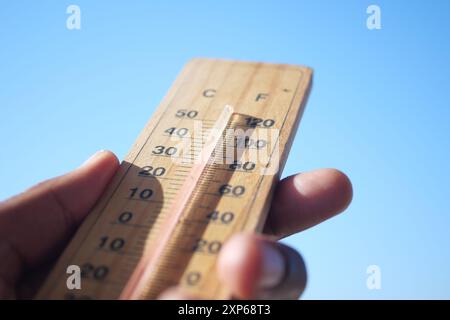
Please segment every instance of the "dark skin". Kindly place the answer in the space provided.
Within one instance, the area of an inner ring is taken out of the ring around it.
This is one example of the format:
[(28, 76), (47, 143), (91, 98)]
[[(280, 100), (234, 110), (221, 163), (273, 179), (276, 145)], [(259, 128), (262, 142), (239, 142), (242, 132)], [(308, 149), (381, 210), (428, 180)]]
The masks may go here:
[[(345, 210), (352, 198), (352, 187), (348, 177), (336, 169), (321, 169), (288, 177), (278, 183), (263, 235), (247, 234), (236, 235), (225, 244), (220, 253), (217, 272), (222, 282), (236, 298), (244, 299), (257, 298), (296, 298), (302, 294), (306, 284), (306, 271), (302, 258), (296, 251), (277, 242), (282, 238), (309, 228)], [(102, 151), (97, 153), (79, 168), (65, 175), (45, 181), (18, 195), (0, 203), (0, 295), (1, 299), (32, 298), (48, 271), (50, 265), (59, 254), (84, 218), (93, 207), (119, 166), (119, 162), (114, 154), (108, 151)], [(161, 295), (162, 299), (197, 298), (185, 294), (179, 288), (171, 288)]]

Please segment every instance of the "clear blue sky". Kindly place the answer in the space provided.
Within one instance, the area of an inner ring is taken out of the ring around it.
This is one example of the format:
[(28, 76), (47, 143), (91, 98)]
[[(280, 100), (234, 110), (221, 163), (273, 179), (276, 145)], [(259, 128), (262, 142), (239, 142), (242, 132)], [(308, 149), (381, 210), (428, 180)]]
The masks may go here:
[[(186, 61), (197, 56), (303, 64), (315, 69), (314, 87), (283, 176), (320, 167), (336, 167), (347, 173), (354, 183), (354, 201), (346, 213), (323, 224), (285, 240), (303, 253), (309, 270), (309, 283), (303, 298), (450, 298), (450, 219), (447, 201), (450, 196), (449, 144), (450, 132), (450, 1), (227, 1), (223, 3), (208, 1), (124, 1), (75, 1), (4, 1), (0, 6), (0, 190), (0, 199), (10, 196), (41, 180), (73, 169), (98, 149), (110, 149), (123, 157)], [(366, 27), (366, 7), (374, 3), (381, 7), (382, 29), (369, 31)], [(366, 267), (377, 264), (382, 272), (382, 290), (368, 290), (366, 286)], [(81, 7), (81, 30), (68, 30), (66, 9), (72, 3)]]

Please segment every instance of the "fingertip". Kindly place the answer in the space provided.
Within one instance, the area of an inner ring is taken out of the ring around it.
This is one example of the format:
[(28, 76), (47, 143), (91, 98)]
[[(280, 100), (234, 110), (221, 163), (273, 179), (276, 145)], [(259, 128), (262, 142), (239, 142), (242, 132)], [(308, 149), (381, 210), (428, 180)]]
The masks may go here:
[(118, 158), (112, 151), (108, 150), (101, 150), (101, 154), (102, 158), (107, 159), (104, 161), (107, 161), (112, 164), (117, 165), (119, 165), (119, 160)]
[(159, 295), (158, 300), (197, 300), (198, 298), (188, 294), (182, 291), (180, 288), (176, 287), (171, 287), (173, 288), (166, 289), (163, 293)]
[[(112, 177), (119, 167), (120, 165), (119, 161), (116, 155), (112, 152), (108, 150), (100, 150), (93, 155), (77, 170), (71, 173), (86, 180), (86, 187), (92, 190), (103, 190), (104, 186), (110, 181)], [(78, 172), (82, 170), (82, 173)]]
[(108, 150), (99, 150), (87, 159), (81, 166), (81, 168), (83, 168), (101, 165), (102, 166), (114, 167), (118, 167), (119, 165), (119, 161), (116, 155), (112, 152)]
[(326, 168), (327, 169), (320, 169), (309, 172), (296, 175), (293, 179), (293, 183), (297, 195), (297, 201), (303, 205), (311, 214), (316, 215), (323, 220), (331, 217), (343, 211), (350, 204), (352, 197), (352, 186), (348, 177), (339, 170)]
[(234, 236), (226, 242), (219, 257), (218, 266), (219, 278), (224, 286), (226, 286), (233, 296), (240, 299), (265, 299), (270, 298), (283, 299), (287, 298), (291, 299), (295, 299), (299, 297), (303, 291), (306, 285), (306, 266), (300, 254), (294, 249), (279, 243), (275, 242), (270, 238), (254, 234), (240, 234)]
[(242, 299), (249, 299), (253, 297), (256, 289), (256, 285), (260, 277), (262, 258), (261, 251), (254, 236), (247, 234), (238, 234), (229, 239), (221, 250), (218, 261), (218, 276), (221, 281), (232, 293), (235, 297)]
[(352, 200), (353, 196), (353, 189), (351, 181), (347, 175), (341, 171), (337, 169), (331, 168), (325, 168), (314, 171), (315, 176), (316, 174), (315, 180), (321, 182), (324, 189), (328, 190), (331, 198), (332, 198), (330, 202), (333, 204), (333, 214), (339, 213), (345, 210), (350, 204)]
[(107, 150), (100, 150), (93, 155), (79, 168), (63, 176), (51, 180), (49, 186), (54, 191), (67, 207), (73, 215), (72, 217), (77, 224), (84, 218), (103, 192), (119, 167), (119, 161), (115, 154)]
[(349, 177), (344, 173), (336, 169), (330, 169), (333, 170), (335, 175), (336, 183), (339, 187), (337, 188), (340, 190), (341, 196), (341, 205), (339, 209), (338, 207), (338, 211), (341, 212), (345, 210), (350, 204), (353, 198), (353, 186), (351, 181)]
[(291, 176), (282, 180), (277, 187), (265, 230), (279, 237), (283, 237), (307, 229), (344, 211), (349, 205), (353, 196), (353, 189), (349, 178), (339, 170), (326, 168), (303, 173)]

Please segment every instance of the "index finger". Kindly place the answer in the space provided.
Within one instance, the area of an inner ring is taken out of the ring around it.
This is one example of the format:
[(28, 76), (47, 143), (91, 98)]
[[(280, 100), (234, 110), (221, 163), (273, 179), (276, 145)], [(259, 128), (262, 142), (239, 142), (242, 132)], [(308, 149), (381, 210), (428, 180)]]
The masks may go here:
[(335, 169), (320, 169), (313, 171), (299, 174), (288, 177), (282, 180), (277, 186), (265, 227), (265, 233), (271, 234), (281, 238), (306, 229), (311, 227), (341, 212), (347, 208), (351, 201), (353, 192), (351, 183), (348, 177), (341, 172)]

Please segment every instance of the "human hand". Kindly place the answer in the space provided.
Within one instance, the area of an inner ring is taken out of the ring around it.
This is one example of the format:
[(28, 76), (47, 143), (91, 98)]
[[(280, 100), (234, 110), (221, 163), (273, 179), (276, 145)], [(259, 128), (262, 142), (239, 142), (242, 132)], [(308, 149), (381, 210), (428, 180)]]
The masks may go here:
[(32, 298), (47, 274), (51, 264), (67, 243), (82, 220), (87, 215), (118, 168), (119, 163), (116, 157), (111, 152), (106, 151), (96, 153), (80, 167), (69, 173), (41, 183), (20, 194), (0, 203), (0, 268), (0, 299)]
[[(306, 286), (307, 274), (305, 264), (300, 254), (293, 249), (276, 241), (280, 239), (309, 228), (345, 210), (352, 200), (352, 184), (346, 175), (335, 169), (320, 169), (314, 171), (293, 175), (282, 180), (278, 183), (265, 226), (264, 234), (237, 234), (227, 241), (219, 254), (218, 267), (218, 273), (223, 285), (227, 287), (234, 297), (241, 299), (297, 299), (302, 293)], [(188, 295), (178, 288), (171, 288), (161, 295), (161, 299), (196, 299), (197, 297)]]
[[(0, 299), (32, 298), (49, 269), (49, 264), (56, 258), (55, 254), (60, 252), (83, 219), (87, 215), (118, 168), (120, 163), (109, 150), (97, 153), (79, 168), (65, 175), (43, 182), (20, 194), (0, 203), (0, 295)], [(290, 248), (275, 242), (275, 240), (310, 227), (344, 210), (351, 201), (352, 187), (347, 177), (338, 171), (330, 169), (323, 169), (286, 178), (278, 184), (266, 226), (265, 235), (237, 235), (226, 243), (219, 256), (218, 267), (219, 276), (236, 298), (296, 298), (301, 294), (306, 283), (306, 270), (300, 255)], [(184, 295), (179, 289), (170, 289), (163, 294), (162, 298), (195, 298)]]

